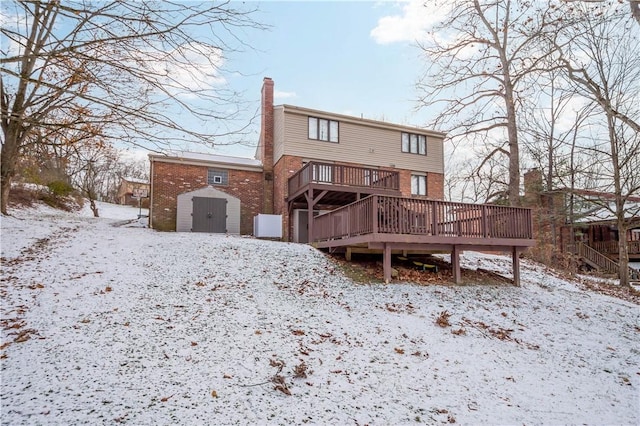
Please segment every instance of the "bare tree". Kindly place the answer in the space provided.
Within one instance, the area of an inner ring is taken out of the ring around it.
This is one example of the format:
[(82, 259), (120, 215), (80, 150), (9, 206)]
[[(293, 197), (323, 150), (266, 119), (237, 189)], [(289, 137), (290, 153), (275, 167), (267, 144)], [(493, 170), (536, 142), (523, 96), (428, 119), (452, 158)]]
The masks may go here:
[[(251, 16), (252, 11), (239, 9), (231, 1), (210, 3), (134, 1), (111, 0), (107, 2), (16, 0), (2, 2), (2, 13), (7, 22), (1, 27), (2, 45), (0, 87), (2, 142), (1, 171), (1, 212), (6, 214), (11, 181), (16, 172), (15, 166), (25, 143), (39, 135), (51, 134), (61, 127), (79, 129), (89, 125), (104, 129), (103, 138), (159, 148), (175, 140), (187, 140), (210, 144), (218, 143), (219, 136), (241, 131), (248, 126), (246, 122), (238, 126), (232, 121), (243, 107), (236, 93), (224, 86), (222, 72), (225, 59), (231, 52), (247, 47), (239, 37), (243, 30), (262, 28)], [(196, 117), (204, 130), (189, 129), (187, 117)]]
[[(524, 82), (527, 76), (548, 70), (548, 58), (552, 52), (539, 49), (541, 34), (550, 29), (555, 20), (553, 8), (533, 6), (531, 2), (515, 0), (460, 1), (449, 3), (451, 11), (446, 19), (434, 29), (434, 35), (430, 41), (420, 44), (430, 65), (418, 84), (422, 106), (444, 103), (444, 109), (432, 124), (449, 132), (453, 138), (479, 141), (483, 144), (493, 144), (493, 149), (489, 151), (490, 156), (501, 155), (508, 161), (508, 175), (507, 189), (509, 202), (513, 205), (519, 205), (520, 181), (520, 138), (517, 119), (519, 106), (532, 92), (532, 87)], [(434, 1), (426, 3), (426, 7), (441, 7), (446, 5)]]
[(630, 218), (638, 215), (637, 205), (629, 204), (628, 199), (640, 194), (640, 99), (640, 29), (632, 22), (632, 18), (618, 7), (603, 4), (595, 6), (582, 5), (571, 10), (572, 25), (559, 32), (553, 41), (559, 61), (566, 73), (567, 78), (572, 84), (576, 94), (598, 105), (600, 110), (599, 121), (588, 128), (592, 136), (590, 145), (582, 148), (600, 164), (593, 189), (606, 195), (596, 198), (591, 194), (589, 198), (611, 212), (616, 219), (619, 236), (620, 283), (629, 286), (628, 267), (628, 247), (626, 236)]

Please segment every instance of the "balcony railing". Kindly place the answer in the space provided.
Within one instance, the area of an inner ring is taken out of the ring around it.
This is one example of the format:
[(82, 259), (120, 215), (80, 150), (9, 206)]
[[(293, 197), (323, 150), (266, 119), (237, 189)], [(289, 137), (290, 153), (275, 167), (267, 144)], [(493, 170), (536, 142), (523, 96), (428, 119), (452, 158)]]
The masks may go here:
[[(618, 241), (607, 241), (605, 242), (594, 242), (590, 244), (591, 247), (598, 251), (602, 253), (609, 254), (618, 254), (619, 249), (618, 245)], [(640, 241), (628, 241), (628, 254), (640, 254)]]
[(378, 169), (314, 162), (309, 162), (293, 176), (289, 180), (288, 185), (289, 195), (293, 194), (301, 188), (310, 183), (315, 183), (335, 185), (341, 185), (354, 187), (384, 189), (387, 190), (399, 190), (399, 172)]
[(530, 209), (489, 205), (484, 205), (373, 195), (314, 218), (313, 226), (313, 241), (355, 237), (359, 235), (375, 233), (421, 235), (447, 237), (458, 237), (506, 239), (533, 239)]

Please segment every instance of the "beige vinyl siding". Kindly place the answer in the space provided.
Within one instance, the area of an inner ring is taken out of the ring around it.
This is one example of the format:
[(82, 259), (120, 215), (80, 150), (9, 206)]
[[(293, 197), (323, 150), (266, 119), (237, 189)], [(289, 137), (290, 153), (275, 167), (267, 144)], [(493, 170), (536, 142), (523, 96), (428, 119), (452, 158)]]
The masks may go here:
[[(289, 155), (318, 160), (354, 163), (370, 166), (388, 167), (427, 172), (444, 173), (443, 144), (442, 138), (431, 135), (416, 128), (397, 126), (372, 125), (370, 120), (363, 120), (363, 123), (340, 120), (340, 116), (327, 115), (326, 118), (339, 121), (339, 143), (335, 143), (308, 139), (308, 116), (316, 116), (313, 111), (297, 111), (293, 112), (285, 110), (281, 121), (286, 124), (283, 137), (276, 146), (281, 145), (277, 150), (276, 161), (283, 155)], [(401, 152), (401, 135), (403, 131), (427, 135), (427, 156)]]

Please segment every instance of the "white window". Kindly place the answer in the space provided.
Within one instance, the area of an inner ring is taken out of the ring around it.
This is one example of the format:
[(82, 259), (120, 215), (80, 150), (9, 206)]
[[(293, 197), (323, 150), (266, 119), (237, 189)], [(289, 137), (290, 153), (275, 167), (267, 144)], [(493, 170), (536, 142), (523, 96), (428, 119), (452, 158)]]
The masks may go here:
[(313, 181), (321, 183), (332, 183), (332, 174), (333, 168), (331, 165), (319, 164), (313, 164)]
[(330, 121), (329, 124), (330, 124), (329, 133), (329, 141), (332, 142), (338, 143), (338, 122), (336, 121)]
[(426, 176), (422, 175), (411, 175), (411, 194), (414, 195), (423, 195), (423, 196), (427, 194), (426, 187)]
[(308, 138), (311, 139), (339, 143), (339, 126), (338, 121), (317, 118), (315, 117), (308, 117)]
[(379, 182), (379, 174), (377, 170), (373, 170), (365, 169), (364, 172), (364, 185), (367, 186), (372, 186)]
[(317, 118), (309, 117), (308, 124), (308, 135), (309, 139), (317, 139), (318, 137), (318, 122)]
[(426, 155), (426, 135), (421, 135), (403, 132), (401, 135), (401, 151), (405, 153), (410, 153), (422, 155)]

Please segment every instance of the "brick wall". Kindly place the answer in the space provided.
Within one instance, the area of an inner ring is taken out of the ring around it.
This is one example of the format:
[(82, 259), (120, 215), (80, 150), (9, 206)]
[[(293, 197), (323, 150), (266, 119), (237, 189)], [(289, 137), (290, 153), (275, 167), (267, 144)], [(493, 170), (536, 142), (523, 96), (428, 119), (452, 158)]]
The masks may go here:
[[(168, 163), (155, 161), (152, 169), (153, 173), (152, 179), (153, 183), (152, 206), (150, 222), (152, 228), (163, 231), (176, 231), (177, 195), (193, 191), (208, 186), (207, 175), (209, 167), (183, 164)], [(253, 217), (262, 212), (263, 196), (263, 173), (259, 172), (235, 170), (228, 170), (229, 181), (227, 186), (217, 185), (213, 186), (217, 189), (240, 199), (241, 203), (241, 222), (240, 230), (241, 234), (251, 234), (253, 230)]]
[[(444, 175), (439, 173), (427, 173), (427, 193), (425, 198), (444, 200)], [(403, 197), (411, 197), (411, 171), (407, 170), (399, 170), (400, 176), (400, 190)]]
[(439, 173), (427, 173), (427, 194), (429, 198), (433, 199), (437, 199), (444, 200), (444, 175)]
[(274, 167), (274, 213), (282, 215), (283, 227), (283, 236), (285, 241), (289, 240), (290, 226), (288, 212), (288, 206), (286, 200), (288, 193), (288, 179), (303, 167), (303, 158), (294, 156), (282, 156)]
[(273, 106), (274, 94), (274, 83), (271, 78), (265, 77), (263, 81), (261, 104), (261, 109), (262, 113), (261, 120), (261, 132), (260, 136), (261, 150), (261, 160), (263, 164), (264, 195), (263, 202), (262, 213), (269, 214), (274, 213), (274, 203), (273, 199), (274, 195), (274, 178), (273, 174), (274, 166), (274, 110)]

